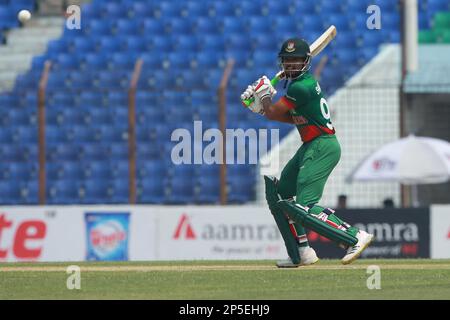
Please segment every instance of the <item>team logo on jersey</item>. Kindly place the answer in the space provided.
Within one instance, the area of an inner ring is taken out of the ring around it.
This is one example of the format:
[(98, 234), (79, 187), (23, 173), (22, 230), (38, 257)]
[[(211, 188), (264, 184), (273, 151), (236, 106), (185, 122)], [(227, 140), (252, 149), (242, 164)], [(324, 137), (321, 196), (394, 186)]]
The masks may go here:
[(295, 51), (295, 44), (292, 40), (291, 42), (288, 42), (287, 46), (285, 50), (285, 51), (290, 53), (294, 51)]

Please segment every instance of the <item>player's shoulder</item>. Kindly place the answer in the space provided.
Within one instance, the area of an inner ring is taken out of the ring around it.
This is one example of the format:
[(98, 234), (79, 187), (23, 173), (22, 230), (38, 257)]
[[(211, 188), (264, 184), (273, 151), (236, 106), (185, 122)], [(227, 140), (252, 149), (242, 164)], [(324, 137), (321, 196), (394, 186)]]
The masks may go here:
[(307, 92), (309, 91), (317, 85), (317, 80), (309, 72), (297, 79), (291, 82), (289, 86), (289, 91), (300, 92)]

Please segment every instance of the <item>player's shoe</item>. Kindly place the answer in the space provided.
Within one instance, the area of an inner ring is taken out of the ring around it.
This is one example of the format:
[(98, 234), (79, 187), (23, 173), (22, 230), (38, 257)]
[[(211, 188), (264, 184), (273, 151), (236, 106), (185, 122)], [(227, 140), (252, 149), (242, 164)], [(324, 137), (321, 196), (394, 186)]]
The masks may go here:
[(319, 258), (318, 258), (314, 249), (310, 247), (301, 247), (299, 248), (300, 258), (300, 263), (296, 264), (292, 262), (291, 258), (290, 258), (283, 260), (278, 261), (276, 264), (278, 268), (296, 268), (300, 266), (312, 265), (319, 261)]
[(346, 255), (342, 258), (342, 264), (349, 264), (356, 260), (360, 255), (370, 244), (373, 241), (374, 237), (373, 235), (361, 230), (357, 233), (356, 237), (359, 241), (353, 246), (348, 248), (347, 251)]

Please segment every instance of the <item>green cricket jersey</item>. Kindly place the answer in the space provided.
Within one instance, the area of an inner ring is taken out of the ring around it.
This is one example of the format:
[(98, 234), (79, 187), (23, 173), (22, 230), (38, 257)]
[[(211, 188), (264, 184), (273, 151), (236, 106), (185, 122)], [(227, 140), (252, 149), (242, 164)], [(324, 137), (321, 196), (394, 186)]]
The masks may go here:
[(325, 98), (324, 98), (319, 84), (313, 76), (308, 72), (297, 79), (294, 80), (289, 84), (286, 95), (282, 98), (286, 104), (290, 107), (290, 112), (295, 124), (299, 131), (303, 142), (307, 142), (312, 140), (318, 136), (325, 134), (334, 134), (335, 132), (334, 128), (331, 122), (331, 118), (330, 111)]

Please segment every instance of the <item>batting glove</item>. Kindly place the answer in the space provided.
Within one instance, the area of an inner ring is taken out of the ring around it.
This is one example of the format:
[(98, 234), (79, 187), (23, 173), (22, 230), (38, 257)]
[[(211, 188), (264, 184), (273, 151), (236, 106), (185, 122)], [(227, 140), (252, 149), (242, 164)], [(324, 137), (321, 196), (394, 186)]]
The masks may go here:
[(265, 98), (269, 97), (271, 98), (275, 96), (277, 92), (273, 86), (272, 85), (269, 79), (264, 74), (264, 76), (258, 79), (253, 86), (254, 86), (254, 92), (255, 98), (257, 97), (262, 102)]
[(254, 94), (254, 87), (250, 84), (245, 91), (241, 94), (241, 100), (243, 101), (248, 99), (255, 98), (254, 100), (247, 108), (251, 110), (252, 112), (264, 115), (264, 109), (259, 98), (257, 98)]

